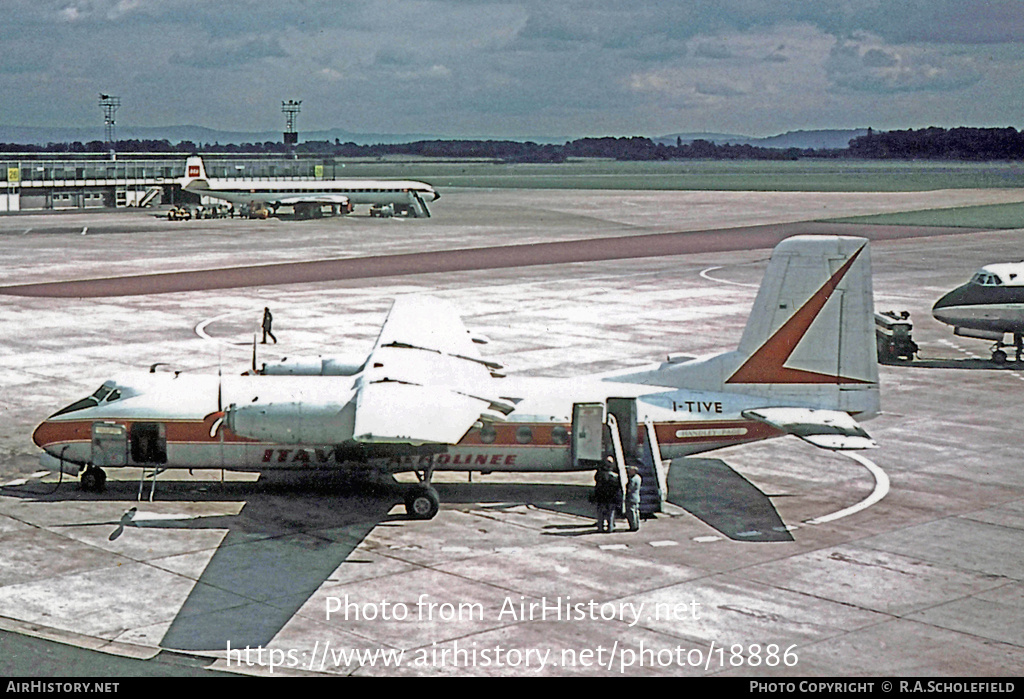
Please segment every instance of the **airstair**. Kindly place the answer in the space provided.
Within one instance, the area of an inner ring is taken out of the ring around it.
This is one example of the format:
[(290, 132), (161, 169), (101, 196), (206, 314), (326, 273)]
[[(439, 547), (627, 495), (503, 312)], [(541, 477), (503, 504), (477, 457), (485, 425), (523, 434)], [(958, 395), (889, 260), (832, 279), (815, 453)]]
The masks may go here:
[(640, 424), (637, 418), (637, 407), (635, 398), (609, 398), (606, 405), (596, 404), (574, 404), (573, 429), (573, 458), (577, 465), (593, 465), (596, 469), (606, 453), (614, 457), (624, 494), (627, 479), (625, 470), (630, 464), (637, 468), (642, 480), (640, 513), (645, 517), (663, 511), (668, 493), (667, 478), (668, 464), (662, 460), (659, 444), (653, 422), (647, 418)]
[(158, 195), (162, 194), (163, 188), (159, 186), (151, 186), (138, 201), (137, 207), (148, 207)]
[(667, 477), (667, 465), (662, 459), (659, 445), (653, 423), (649, 418), (643, 422), (644, 438), (642, 446), (640, 464), (638, 468), (642, 481), (640, 510), (642, 515), (649, 515), (655, 513), (662, 512), (668, 494)]

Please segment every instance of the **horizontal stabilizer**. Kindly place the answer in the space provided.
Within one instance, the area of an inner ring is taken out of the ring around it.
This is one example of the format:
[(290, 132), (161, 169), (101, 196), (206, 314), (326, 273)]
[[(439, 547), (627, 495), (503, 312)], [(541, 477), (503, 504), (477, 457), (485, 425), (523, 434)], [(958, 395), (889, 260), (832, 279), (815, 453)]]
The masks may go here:
[(876, 444), (857, 422), (848, 414), (842, 411), (778, 407), (746, 410), (741, 413), (743, 417), (756, 420), (800, 438), (817, 447), (833, 450), (851, 450), (875, 448)]

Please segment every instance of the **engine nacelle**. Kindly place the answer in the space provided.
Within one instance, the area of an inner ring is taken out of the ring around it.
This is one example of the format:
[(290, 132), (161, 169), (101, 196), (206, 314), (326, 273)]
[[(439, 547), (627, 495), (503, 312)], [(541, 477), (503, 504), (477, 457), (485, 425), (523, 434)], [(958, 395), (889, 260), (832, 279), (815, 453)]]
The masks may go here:
[(235, 404), (230, 405), (225, 412), (225, 424), (229, 430), (243, 437), (282, 444), (338, 444), (352, 439), (354, 427), (355, 411), (355, 401), (344, 403), (328, 403), (290, 402), (255, 404), (239, 406)]
[(365, 358), (357, 355), (334, 355), (314, 357), (298, 357), (290, 359), (284, 359), (279, 362), (265, 362), (260, 373), (267, 375), (295, 375), (318, 376), (352, 376), (360, 372), (365, 364)]

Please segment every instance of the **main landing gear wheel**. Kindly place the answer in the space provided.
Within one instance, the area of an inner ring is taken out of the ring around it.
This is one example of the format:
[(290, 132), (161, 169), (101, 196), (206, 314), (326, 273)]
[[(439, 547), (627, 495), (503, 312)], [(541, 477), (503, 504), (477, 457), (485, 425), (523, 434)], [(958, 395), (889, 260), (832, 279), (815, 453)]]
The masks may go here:
[(436, 490), (431, 487), (418, 486), (410, 488), (405, 497), (405, 506), (407, 514), (414, 519), (432, 519), (438, 512), (440, 503), (439, 496)]
[(80, 478), (80, 486), (83, 490), (91, 492), (100, 492), (105, 489), (106, 475), (101, 468), (93, 466), (88, 466)]

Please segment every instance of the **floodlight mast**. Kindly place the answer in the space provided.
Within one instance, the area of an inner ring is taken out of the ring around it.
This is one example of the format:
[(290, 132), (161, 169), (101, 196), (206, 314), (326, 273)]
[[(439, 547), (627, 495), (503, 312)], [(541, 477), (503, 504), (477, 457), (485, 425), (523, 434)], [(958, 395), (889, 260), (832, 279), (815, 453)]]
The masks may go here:
[(283, 137), (284, 144), (293, 147), (297, 143), (298, 135), (295, 129), (295, 121), (296, 117), (300, 111), (301, 100), (290, 100), (282, 102), (282, 111), (286, 117), (286, 125)]
[(115, 114), (121, 103), (119, 97), (100, 93), (99, 104), (104, 113), (105, 135), (105, 142), (113, 158), (115, 150), (115, 124), (116, 126)]

